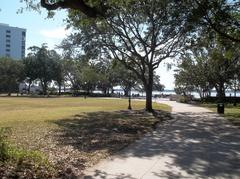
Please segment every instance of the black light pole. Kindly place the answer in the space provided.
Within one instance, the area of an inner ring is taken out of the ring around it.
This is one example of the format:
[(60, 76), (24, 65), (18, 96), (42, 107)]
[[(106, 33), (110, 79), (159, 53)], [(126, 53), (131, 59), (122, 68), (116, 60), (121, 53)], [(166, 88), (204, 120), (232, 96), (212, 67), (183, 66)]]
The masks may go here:
[[(87, 94), (87, 90), (84, 91), (84, 99), (86, 99), (86, 94), (87, 96), (86, 92)], [(86, 86), (87, 82), (84, 82), (85, 86), (85, 90), (87, 88)]]

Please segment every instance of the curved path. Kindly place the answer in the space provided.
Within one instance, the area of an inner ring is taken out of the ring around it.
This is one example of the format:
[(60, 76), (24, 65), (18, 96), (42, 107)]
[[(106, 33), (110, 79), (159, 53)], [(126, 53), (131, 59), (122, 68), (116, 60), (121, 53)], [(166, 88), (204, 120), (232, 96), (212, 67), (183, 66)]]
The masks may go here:
[(102, 161), (98, 165), (85, 171), (86, 175), (82, 178), (89, 179), (95, 178), (98, 179), (134, 179), (179, 178), (217, 178), (240, 179), (240, 130), (230, 124), (220, 116), (204, 108), (194, 106), (170, 101), (165, 101), (161, 100), (160, 102), (172, 106), (172, 113), (173, 119), (160, 124), (158, 128), (152, 133), (139, 140), (119, 154), (107, 160)]

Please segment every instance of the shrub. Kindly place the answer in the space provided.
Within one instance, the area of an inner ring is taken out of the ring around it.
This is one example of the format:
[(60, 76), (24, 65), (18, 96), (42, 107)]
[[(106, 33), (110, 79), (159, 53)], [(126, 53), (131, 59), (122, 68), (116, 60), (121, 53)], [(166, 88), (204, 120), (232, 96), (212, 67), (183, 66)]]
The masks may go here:
[[(202, 102), (213, 103), (218, 103), (219, 102), (219, 98), (217, 97), (211, 97), (213, 96), (210, 97), (202, 98)], [(236, 99), (234, 96), (228, 97), (230, 96), (224, 98), (224, 102), (229, 103), (234, 103), (235, 102), (240, 103), (240, 97), (236, 97)]]

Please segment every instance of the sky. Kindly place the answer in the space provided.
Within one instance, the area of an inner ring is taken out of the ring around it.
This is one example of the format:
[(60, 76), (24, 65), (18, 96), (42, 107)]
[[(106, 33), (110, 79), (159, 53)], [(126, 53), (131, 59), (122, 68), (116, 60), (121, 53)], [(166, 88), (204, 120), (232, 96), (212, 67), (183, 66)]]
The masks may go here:
[[(50, 49), (54, 49), (70, 32), (64, 28), (66, 27), (63, 21), (67, 16), (65, 11), (63, 10), (56, 11), (54, 18), (50, 19), (46, 18), (47, 16), (47, 11), (42, 8), (40, 15), (38, 12), (25, 10), (23, 13), (17, 13), (18, 9), (22, 7), (26, 7), (24, 3), (20, 3), (20, 0), (10, 0), (12, 1), (4, 0), (0, 0), (0, 23), (4, 23), (14, 27), (24, 28), (27, 29), (26, 38), (26, 48), (33, 46), (41, 46), (41, 44), (46, 43)], [(174, 75), (173, 69), (168, 71), (165, 63), (173, 61), (172, 60), (163, 61), (159, 67), (156, 71), (160, 77), (161, 83), (165, 85), (165, 89), (174, 89), (174, 78), (173, 73)]]

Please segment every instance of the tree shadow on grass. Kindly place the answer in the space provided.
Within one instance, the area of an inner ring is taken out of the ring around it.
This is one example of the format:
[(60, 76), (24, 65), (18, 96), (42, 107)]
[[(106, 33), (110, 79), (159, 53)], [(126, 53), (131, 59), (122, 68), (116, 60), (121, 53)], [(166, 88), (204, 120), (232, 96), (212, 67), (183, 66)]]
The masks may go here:
[[(239, 127), (240, 129), (240, 106), (235, 106), (232, 104), (225, 104), (225, 114), (221, 114), (221, 116), (223, 116), (227, 118), (232, 124)], [(213, 103), (209, 103), (211, 104), (202, 104), (203, 107), (206, 107), (213, 111), (217, 112), (217, 104)]]
[[(145, 111), (141, 110), (136, 111), (126, 111), (104, 112), (92, 112), (79, 114), (74, 116), (70, 118), (53, 121), (49, 121), (55, 123), (59, 127), (52, 132), (54, 141), (56, 141), (57, 147), (62, 151), (54, 155), (64, 158), (63, 154), (64, 155), (68, 155), (68, 160), (62, 160), (66, 163), (73, 163), (73, 166), (82, 165), (82, 169), (86, 167), (97, 163), (100, 159), (105, 158), (110, 155), (122, 149), (146, 133), (153, 130), (160, 121), (170, 119), (171, 117), (170, 113), (162, 111), (157, 111), (153, 114), (144, 112)], [(80, 163), (78, 161), (79, 159)]]
[[(114, 152), (114, 151), (124, 147), (134, 140), (139, 137), (143, 134), (153, 129), (159, 121), (163, 120), (164, 115), (158, 115), (154, 116), (151, 114), (140, 111), (135, 111), (131, 112), (125, 111), (117, 111), (113, 112), (94, 112), (79, 114), (70, 119), (65, 119), (54, 121), (60, 128), (56, 133), (55, 137), (60, 145), (70, 145), (79, 150), (86, 152), (93, 152), (99, 150), (106, 150), (110, 152)], [(163, 112), (165, 116), (171, 116), (164, 112)]]
[(231, 112), (227, 113), (223, 116), (228, 117), (226, 118), (236, 126), (238, 126), (239, 129), (240, 127), (240, 113), (238, 112)]

